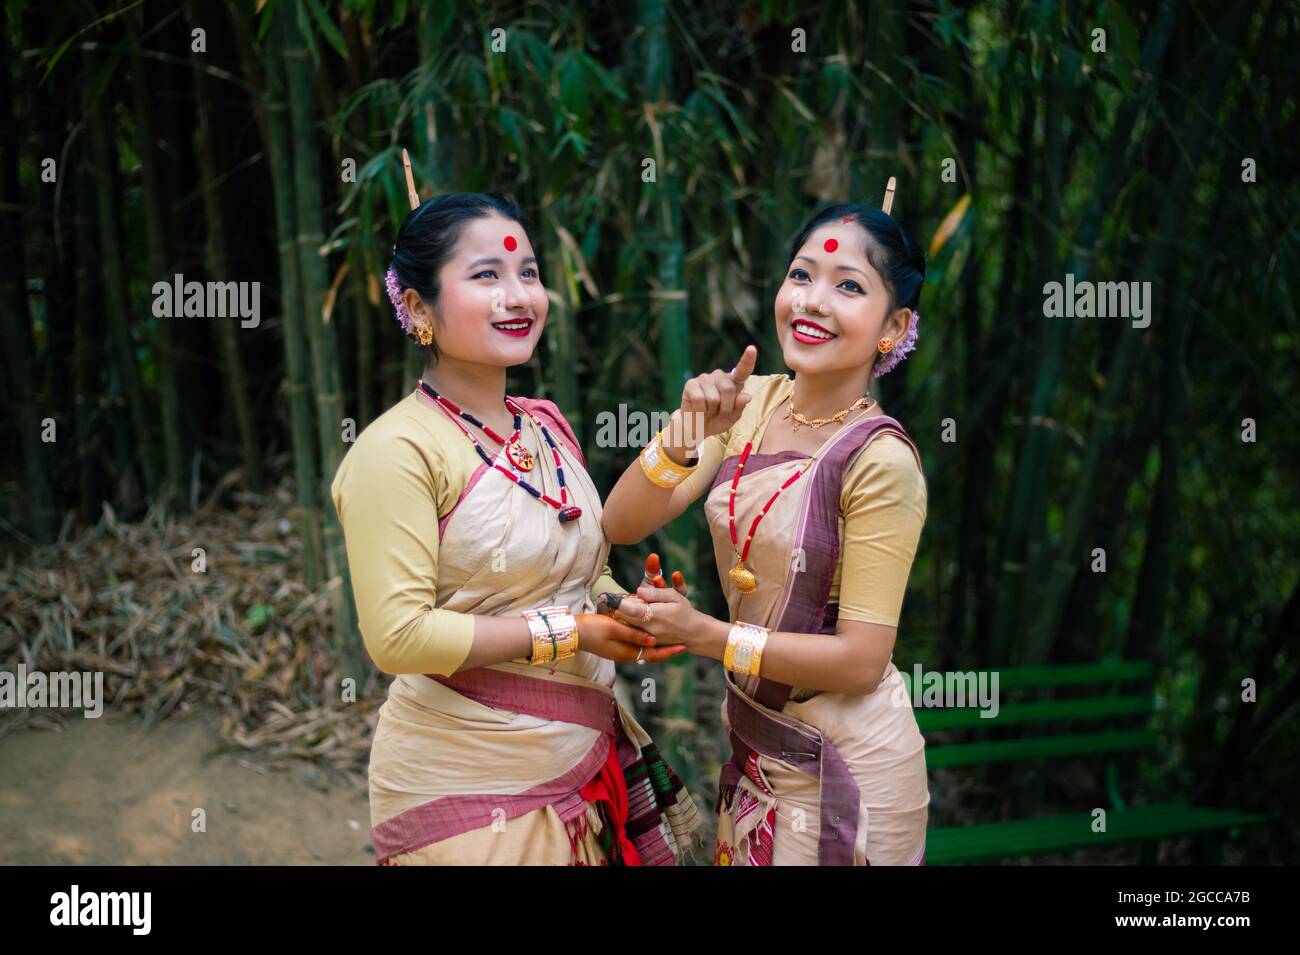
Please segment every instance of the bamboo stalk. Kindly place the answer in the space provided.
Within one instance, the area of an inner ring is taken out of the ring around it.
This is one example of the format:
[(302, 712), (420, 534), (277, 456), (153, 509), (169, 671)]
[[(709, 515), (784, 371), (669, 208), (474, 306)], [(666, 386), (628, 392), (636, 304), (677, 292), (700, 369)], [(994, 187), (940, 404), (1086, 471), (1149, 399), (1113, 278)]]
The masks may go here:
[[(158, 149), (150, 93), (149, 68), (139, 51), (138, 16), (132, 20), (131, 36), (127, 39), (131, 50), (130, 67), (132, 100), (137, 121), (137, 150), (141, 163), (141, 188), (144, 204), (147, 259), (151, 282), (168, 278), (167, 250), (171, 245), (164, 199), (167, 194), (160, 174), (161, 156)], [(185, 440), (180, 418), (180, 403), (175, 370), (175, 319), (162, 318), (157, 323), (158, 342), (155, 353), (163, 438), (164, 462), (164, 481), (159, 495), (165, 507), (184, 502), (185, 460)]]
[[(663, 406), (674, 409), (680, 403), (682, 387), (691, 370), (688, 306), (685, 289), (679, 160), (670, 141), (664, 141), (657, 182), (649, 187), (658, 192), (652, 204), (658, 240), (655, 256), (658, 287), (658, 337), (659, 377), (663, 384)], [(698, 731), (696, 727), (694, 660), (685, 655), (666, 662), (670, 675), (666, 681), (664, 706), (669, 727), (661, 744), (688, 787), (697, 781), (693, 756)], [(669, 39), (669, 13), (665, 0), (641, 0), (637, 8), (644, 57), (643, 88), (648, 106), (672, 101), (672, 45)], [(682, 571), (690, 581), (699, 580), (694, 515), (687, 514), (667, 527), (668, 543), (665, 568)]]
[[(1143, 91), (1122, 101), (1102, 152), (1103, 165), (1091, 189), (1093, 195), (1071, 246), (1072, 250), (1057, 274), (1072, 273), (1079, 282), (1087, 277), (1107, 210), (1127, 172), (1126, 160), (1137, 118), (1151, 98), (1153, 84), (1148, 84)], [(1003, 566), (1020, 564), (1024, 557), (1031, 498), (1045, 471), (1051, 435), (1049, 429), (1032, 423), (1027, 431), (1016, 464), (1015, 475), (1004, 518), (999, 550)], [(1050, 418), (1061, 379), (1062, 367), (1072, 330), (1072, 322), (1058, 321), (1044, 323), (1042, 353), (1036, 372), (1028, 420), (1037, 423)], [(1023, 601), (1025, 573), (1002, 574), (991, 644), (993, 659), (1011, 660), (1009, 653), (1013, 633), (1028, 609)], [(1173, 21), (1173, 4), (1165, 2), (1143, 48), (1142, 61), (1144, 72), (1154, 74), (1164, 54)]]
[(303, 524), (304, 570), (307, 586), (313, 590), (319, 587), (325, 568), (321, 538), (321, 516), (318, 501), (317, 450), (313, 430), (310, 372), (301, 305), (301, 283), (295, 238), (295, 183), (293, 175), (290, 122), (287, 103), (287, 89), (281, 57), (283, 31), (278, 19), (272, 22), (269, 47), (263, 61), (268, 96), (258, 100), (264, 120), (273, 191), (279, 264), (286, 374), (283, 388), (290, 412), (291, 436), (298, 503)]
[(138, 463), (146, 495), (151, 497), (157, 492), (158, 477), (144, 389), (140, 377), (130, 325), (125, 259), (119, 230), (122, 219), (120, 204), (121, 192), (118, 180), (118, 158), (110, 123), (111, 111), (100, 105), (90, 105), (88, 122), (97, 183), (99, 235), (105, 282), (105, 302), (108, 348), (125, 397), (132, 433), (133, 455)]
[(84, 334), (91, 326), (96, 310), (97, 277), (91, 265), (98, 260), (94, 240), (95, 220), (97, 216), (93, 178), (89, 171), (74, 164), (75, 228), (76, 265), (75, 310), (71, 325), (73, 340), (73, 412), (75, 459), (78, 477), (78, 507), (83, 521), (92, 522), (99, 513), (99, 495), (104, 486), (92, 455), (94, 437), (103, 431), (96, 427), (102, 362), (96, 361), (89, 334)]
[[(302, 286), (301, 307), (310, 348), (316, 398), (322, 496), (328, 499), (328, 490), (342, 457), (343, 402), (340, 390), (335, 327), (324, 321), (322, 309), (329, 284), (325, 261), (319, 251), (324, 239), (319, 160), (316, 147), (315, 109), (312, 91), (312, 65), (305, 49), (297, 18), (284, 2), (275, 10), (285, 29), (284, 63), (288, 81), (290, 124), (293, 135), (293, 173), (297, 191), (296, 215), (298, 264)], [(335, 647), (344, 675), (362, 680), (366, 672), (365, 656), (356, 628), (355, 608), (341, 529), (333, 506), (323, 507), (323, 547), (328, 575), (340, 578), (340, 586), (332, 589), (335, 627)]]
[[(192, 72), (197, 110), (195, 146), (206, 225), (205, 266), (210, 281), (230, 282), (229, 245), (218, 170), (226, 165), (217, 158), (224, 150), (224, 137), (213, 127), (220, 114), (210, 79), (203, 68), (197, 64)], [(239, 348), (237, 325), (232, 317), (222, 318), (209, 316), (218, 345), (221, 368), (240, 441), (247, 483), (252, 489), (259, 490), (263, 487), (261, 452), (255, 425), (249, 386)]]
[[(34, 385), (35, 342), (33, 336), (25, 281), (23, 217), (10, 211), (23, 208), (18, 173), (18, 140), (11, 134), (5, 134), (0, 149), (0, 204), (7, 212), (0, 216), (0, 339), (4, 344), (5, 369), (16, 410), (14, 423), (19, 434), (26, 480), (34, 498), (34, 507), (29, 511), (30, 529), (34, 538), (43, 542), (51, 539), (55, 530), (50, 488), (45, 466), (46, 448), (40, 438), (43, 417)], [(9, 67), (10, 54), (8, 30), (0, 27), (0, 102), (0, 127), (14, 131), (12, 76)]]
[[(1062, 620), (1071, 584), (1082, 560), (1078, 558), (1083, 533), (1088, 524), (1095, 498), (1093, 491), (1103, 462), (1109, 459), (1109, 448), (1121, 406), (1129, 398), (1129, 382), (1139, 358), (1141, 331), (1125, 318), (1115, 342), (1115, 355), (1107, 372), (1105, 387), (1092, 417), (1079, 473), (1074, 482), (1055, 559), (1050, 562), (1044, 585), (1043, 598), (1029, 635), (1027, 663), (1046, 661)], [(1186, 164), (1178, 163), (1168, 193), (1168, 201), (1164, 203), (1157, 235), (1168, 237), (1169, 241), (1148, 243), (1142, 274), (1170, 276), (1166, 283), (1156, 283), (1155, 287), (1176, 288), (1181, 283), (1183, 261), (1172, 238), (1180, 236), (1191, 204), (1186, 198), (1195, 193), (1195, 180)], [(1225, 26), (1211, 78), (1197, 100), (1202, 103), (1220, 103), (1224, 97), (1231, 65), (1236, 62), (1238, 46), (1234, 32), (1239, 33), (1248, 19), (1233, 16)], [(1210, 124), (1219, 111), (1198, 110), (1194, 115), (1188, 142), (1210, 142)]]

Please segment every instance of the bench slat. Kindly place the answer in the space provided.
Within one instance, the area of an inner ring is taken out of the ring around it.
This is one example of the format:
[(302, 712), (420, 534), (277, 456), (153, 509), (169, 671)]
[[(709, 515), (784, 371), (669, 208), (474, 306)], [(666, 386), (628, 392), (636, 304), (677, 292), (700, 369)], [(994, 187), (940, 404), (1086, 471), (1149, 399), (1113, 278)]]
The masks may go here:
[(931, 830), (927, 835), (926, 860), (928, 864), (950, 864), (1039, 855), (1107, 845), (1163, 839), (1174, 836), (1265, 823), (1268, 816), (1176, 804), (1163, 804), (1107, 813), (1107, 832), (1093, 833), (1091, 812)]
[[(1085, 664), (1059, 664), (988, 669), (962, 672), (981, 673), (997, 673), (999, 690), (1012, 689), (1043, 688), (1138, 681), (1151, 681), (1154, 667), (1150, 661), (1116, 660)], [(910, 695), (914, 671), (899, 669)]]
[(999, 671), (999, 688), (1037, 688), (1133, 681), (1151, 681), (1154, 667), (1150, 661), (1110, 661), (1087, 664), (1048, 665), (1007, 668)]
[(928, 768), (938, 768), (1087, 755), (1153, 748), (1159, 743), (1160, 737), (1155, 731), (1143, 729), (1113, 732), (1057, 735), (1034, 738), (926, 746), (926, 764)]
[(1079, 720), (1096, 720), (1114, 717), (1148, 715), (1153, 711), (1153, 698), (1149, 695), (1126, 695), (1067, 700), (1053, 700), (1003, 704), (995, 718), (983, 718), (978, 708), (922, 708), (915, 710), (918, 726), (923, 733), (945, 730), (966, 729), (985, 729), (1016, 724)]

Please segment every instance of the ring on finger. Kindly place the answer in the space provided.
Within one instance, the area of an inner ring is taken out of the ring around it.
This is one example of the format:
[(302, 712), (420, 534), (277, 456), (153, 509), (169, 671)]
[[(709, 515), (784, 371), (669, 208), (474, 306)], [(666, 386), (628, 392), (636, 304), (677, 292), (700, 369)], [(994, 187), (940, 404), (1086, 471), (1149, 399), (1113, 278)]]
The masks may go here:
[(636, 658), (636, 662), (643, 665), (646, 661), (643, 659), (644, 647), (641, 647), (638, 651)]

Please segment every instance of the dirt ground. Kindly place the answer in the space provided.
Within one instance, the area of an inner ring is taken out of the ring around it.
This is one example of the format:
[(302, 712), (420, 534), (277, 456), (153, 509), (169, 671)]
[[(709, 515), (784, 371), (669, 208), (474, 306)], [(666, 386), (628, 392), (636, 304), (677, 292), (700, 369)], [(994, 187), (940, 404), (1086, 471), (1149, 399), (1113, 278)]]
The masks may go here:
[[(236, 754), (207, 755), (217, 743), (219, 721), (212, 715), (194, 715), (145, 728), (139, 718), (106, 715), (89, 720), (79, 716), (32, 719), (0, 738), (0, 864), (177, 864), (181, 865), (268, 864), (374, 865), (369, 843), (369, 809), (364, 785), (344, 779), (328, 780), (309, 767), (277, 772), (258, 766), (255, 757)], [(195, 808), (204, 809), (206, 832), (192, 829)]]

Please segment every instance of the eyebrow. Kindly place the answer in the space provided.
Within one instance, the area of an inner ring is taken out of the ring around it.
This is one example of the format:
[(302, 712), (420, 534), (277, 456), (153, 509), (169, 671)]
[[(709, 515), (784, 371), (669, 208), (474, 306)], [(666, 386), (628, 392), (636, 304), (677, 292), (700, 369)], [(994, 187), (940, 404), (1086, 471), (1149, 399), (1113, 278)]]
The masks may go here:
[[(862, 270), (848, 265), (841, 264), (834, 267), (838, 269), (845, 269), (857, 272), (870, 281), (868, 274)], [(795, 261), (802, 259), (815, 265), (818, 264), (817, 260), (805, 255), (800, 255), (795, 257)]]
[[(472, 262), (465, 268), (474, 268), (483, 265), (493, 265), (500, 266), (504, 264), (500, 257), (483, 257)], [(523, 264), (536, 264), (538, 260), (534, 256), (530, 256), (523, 259)]]

